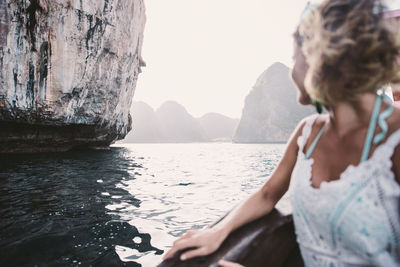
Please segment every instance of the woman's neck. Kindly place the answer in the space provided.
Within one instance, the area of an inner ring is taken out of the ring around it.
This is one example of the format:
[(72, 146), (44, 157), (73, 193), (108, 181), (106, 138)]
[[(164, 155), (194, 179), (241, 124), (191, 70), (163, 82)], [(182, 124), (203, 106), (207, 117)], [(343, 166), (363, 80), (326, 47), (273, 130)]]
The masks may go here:
[(337, 134), (338, 138), (341, 138), (345, 136), (349, 133), (362, 127), (368, 127), (369, 122), (374, 106), (376, 98), (376, 94), (363, 94), (357, 101), (351, 102), (340, 102), (329, 108), (328, 107), (329, 120), (331, 129)]

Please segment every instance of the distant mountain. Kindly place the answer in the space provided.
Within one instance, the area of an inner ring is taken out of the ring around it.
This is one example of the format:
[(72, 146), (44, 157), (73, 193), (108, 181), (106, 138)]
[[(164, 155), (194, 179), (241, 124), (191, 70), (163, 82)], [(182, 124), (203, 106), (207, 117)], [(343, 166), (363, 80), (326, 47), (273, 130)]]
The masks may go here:
[(232, 140), (233, 135), (239, 122), (239, 119), (233, 119), (223, 115), (216, 113), (208, 113), (199, 118), (198, 120), (200, 124), (205, 131), (206, 135), (212, 140), (222, 140), (227, 139)]
[(208, 141), (206, 134), (196, 119), (190, 115), (184, 107), (176, 102), (172, 101), (168, 101), (161, 105), (156, 112), (158, 118), (161, 126), (161, 130), (163, 138), (161, 141), (166, 142), (201, 142)]
[(286, 142), (300, 120), (309, 115), (315, 113), (315, 109), (311, 107), (304, 107), (297, 103), (297, 90), (289, 77), (290, 69), (281, 63), (275, 63), (260, 75), (253, 88), (246, 98), (244, 107), (241, 119), (236, 131), (233, 141), (239, 143), (254, 143), (277, 142)]
[(133, 124), (131, 132), (127, 136), (122, 142), (125, 143), (148, 143), (171, 142), (192, 142), (231, 141), (237, 125), (239, 121), (238, 119), (233, 119), (217, 113), (208, 113), (197, 119), (190, 115), (184, 107), (178, 103), (173, 101), (168, 101), (163, 104), (155, 111), (150, 106), (143, 102), (134, 102), (131, 111)]
[(147, 104), (143, 102), (134, 102), (131, 109), (132, 119), (132, 129), (125, 138), (122, 142), (131, 142), (146, 143), (159, 142), (162, 137), (158, 118), (155, 112), (152, 107)]

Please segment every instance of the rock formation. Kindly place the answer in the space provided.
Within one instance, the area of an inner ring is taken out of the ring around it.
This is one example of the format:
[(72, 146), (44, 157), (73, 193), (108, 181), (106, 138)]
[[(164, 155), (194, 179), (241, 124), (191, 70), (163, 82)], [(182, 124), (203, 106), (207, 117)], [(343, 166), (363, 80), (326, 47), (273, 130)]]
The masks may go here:
[(246, 98), (242, 116), (236, 132), (233, 141), (239, 143), (257, 143), (280, 142), (286, 142), (300, 120), (308, 115), (316, 112), (312, 107), (304, 107), (297, 103), (296, 98), (297, 91), (293, 83), (289, 77), (290, 73), (289, 68), (280, 63), (275, 63), (266, 70), (258, 79), (254, 87)]
[(161, 130), (163, 138), (163, 142), (203, 142), (208, 140), (205, 131), (201, 127), (198, 121), (194, 117), (190, 115), (184, 107), (176, 102), (172, 101), (167, 101), (158, 108), (156, 112), (158, 118), (161, 123)]
[(122, 142), (127, 143), (148, 143), (171, 142), (199, 142), (222, 141), (227, 141), (231, 142), (234, 131), (238, 123), (238, 119), (232, 119), (223, 115), (215, 113), (208, 113), (200, 118), (195, 118), (187, 112), (183, 106), (176, 102), (172, 101), (168, 101), (161, 105), (156, 111), (144, 102), (139, 101), (133, 103), (131, 111), (134, 131), (128, 134)]
[(130, 107), (141, 66), (145, 65), (141, 57), (145, 16), (144, 0), (132, 0), (126, 1), (110, 0), (0, 0), (0, 152), (55, 151), (62, 151), (77, 147), (103, 147), (125, 136), (131, 128)]
[(202, 128), (205, 130), (207, 137), (213, 141), (232, 141), (233, 135), (240, 120), (231, 118), (217, 113), (207, 113), (198, 119)]
[(122, 142), (127, 143), (157, 143), (162, 141), (163, 137), (161, 131), (161, 126), (157, 115), (152, 107), (145, 103), (141, 101), (135, 101), (132, 105), (131, 111), (132, 117), (132, 126), (134, 130), (129, 133)]

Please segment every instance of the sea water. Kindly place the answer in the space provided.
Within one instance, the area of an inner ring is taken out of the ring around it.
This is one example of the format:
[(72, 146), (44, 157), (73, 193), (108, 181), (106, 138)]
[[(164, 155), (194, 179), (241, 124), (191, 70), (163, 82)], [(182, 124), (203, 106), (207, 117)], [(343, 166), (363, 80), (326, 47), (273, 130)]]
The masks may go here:
[[(200, 229), (216, 221), (228, 211), (262, 186), (268, 179), (281, 157), (285, 148), (283, 144), (190, 143), (186, 144), (118, 144), (105, 151), (78, 151), (63, 153), (16, 155), (0, 156), (0, 266), (52, 266), (56, 265), (83, 266), (155, 266), (161, 261), (162, 254), (170, 247), (174, 239), (189, 229)], [(281, 207), (291, 209), (286, 196), (280, 203)]]

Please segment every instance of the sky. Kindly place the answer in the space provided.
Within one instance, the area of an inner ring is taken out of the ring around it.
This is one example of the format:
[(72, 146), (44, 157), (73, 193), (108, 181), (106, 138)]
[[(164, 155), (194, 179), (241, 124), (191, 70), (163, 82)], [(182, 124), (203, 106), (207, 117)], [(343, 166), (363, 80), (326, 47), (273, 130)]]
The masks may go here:
[(133, 101), (143, 101), (156, 109), (164, 102), (170, 100), (176, 101), (181, 104), (195, 117), (199, 117), (209, 112), (215, 112), (235, 118), (240, 118), (246, 97), (261, 74), (271, 65), (275, 62), (282, 62), (291, 68), (293, 46), (292, 35), (306, 4), (308, 0), (189, 0), (145, 0), (147, 18), (144, 33), (142, 56), (147, 65), (139, 76)]

